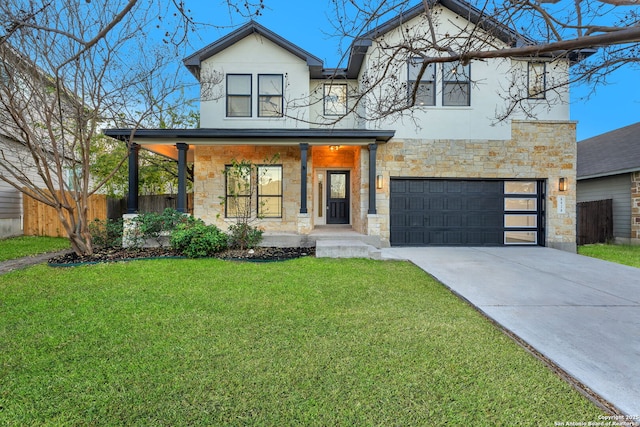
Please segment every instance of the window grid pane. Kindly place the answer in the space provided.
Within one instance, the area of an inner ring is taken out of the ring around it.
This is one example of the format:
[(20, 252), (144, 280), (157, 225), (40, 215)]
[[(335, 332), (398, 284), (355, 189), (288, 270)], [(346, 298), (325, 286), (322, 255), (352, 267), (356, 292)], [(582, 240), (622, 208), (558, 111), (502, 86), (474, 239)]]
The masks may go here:
[(258, 89), (259, 93), (258, 102), (258, 117), (282, 117), (283, 113), (283, 75), (260, 74), (262, 75), (258, 75)]
[(415, 103), (412, 105), (425, 106), (435, 106), (435, 94), (436, 72), (435, 64), (428, 64), (425, 69), (423, 74), (418, 82), (418, 79), (420, 71), (423, 65), (423, 58), (411, 58), (408, 63), (408, 73), (407, 96), (408, 103), (412, 104), (413, 91), (416, 90)]
[(282, 179), (282, 165), (270, 165), (268, 166), (259, 166), (257, 170), (258, 176), (258, 211), (261, 216), (269, 218), (277, 218), (282, 217), (283, 186)]
[(546, 91), (546, 63), (537, 63), (529, 62), (528, 65), (528, 97), (532, 99), (544, 99)]
[(527, 195), (537, 194), (537, 187), (535, 181), (505, 181), (505, 194), (529, 194)]
[(509, 214), (504, 216), (505, 228), (533, 228), (537, 227), (537, 215), (527, 215)]
[(533, 198), (505, 198), (505, 208), (504, 206), (505, 211), (537, 211), (537, 199)]
[(470, 106), (470, 65), (464, 66), (458, 62), (456, 62), (443, 64), (443, 106)]
[(506, 231), (504, 234), (504, 243), (507, 245), (519, 245), (517, 244), (526, 245), (537, 244), (537, 232), (533, 231)]
[(226, 76), (227, 80), (227, 117), (251, 117), (251, 75), (245, 74), (229, 74)]
[(342, 116), (346, 114), (347, 110), (347, 84), (324, 84), (324, 115), (334, 116)]
[(234, 169), (229, 165), (225, 167), (226, 172), (225, 189), (225, 216), (228, 218), (236, 218), (241, 216), (250, 211), (251, 205), (251, 192), (250, 169), (243, 170), (238, 173), (234, 173)]

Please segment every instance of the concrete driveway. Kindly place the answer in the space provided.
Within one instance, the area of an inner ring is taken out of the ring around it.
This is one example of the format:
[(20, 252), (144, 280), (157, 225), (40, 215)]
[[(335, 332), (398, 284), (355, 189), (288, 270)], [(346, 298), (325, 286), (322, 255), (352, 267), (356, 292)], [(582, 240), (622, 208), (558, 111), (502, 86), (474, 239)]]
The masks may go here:
[(548, 358), (566, 372), (628, 416), (640, 418), (640, 269), (620, 265), (553, 249), (540, 247), (473, 248), (433, 247), (429, 248), (390, 248), (381, 250), (383, 259), (404, 259), (413, 262)]

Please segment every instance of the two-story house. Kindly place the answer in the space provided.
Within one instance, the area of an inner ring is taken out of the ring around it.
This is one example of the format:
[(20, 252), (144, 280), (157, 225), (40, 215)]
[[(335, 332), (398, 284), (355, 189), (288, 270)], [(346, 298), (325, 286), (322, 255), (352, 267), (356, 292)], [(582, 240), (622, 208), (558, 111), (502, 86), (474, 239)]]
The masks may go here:
[[(326, 68), (319, 58), (253, 21), (189, 56), (183, 63), (201, 84), (201, 128), (184, 130), (136, 129), (130, 162), (131, 184), (129, 210), (136, 212), (136, 150), (140, 147), (176, 158), (182, 171), (187, 161), (194, 162), (194, 215), (224, 228), (232, 221), (220, 201), (230, 196), (224, 172), (233, 159), (247, 159), (259, 164), (277, 154), (277, 163), (262, 163), (258, 174), (270, 177), (264, 182), (256, 180), (257, 192), (254, 202), (264, 217), (259, 224), (268, 232), (305, 236), (320, 227), (343, 223), (380, 246), (459, 245), (541, 245), (575, 251), (575, 185), (576, 163), (575, 124), (569, 120), (568, 89), (546, 90), (550, 82), (567, 81), (570, 56), (497, 59), (459, 63), (430, 64), (422, 74), (420, 58), (407, 54), (386, 59), (385, 46), (413, 31), (424, 31), (424, 6), (420, 4), (353, 41), (346, 69)], [(444, 0), (437, 3), (438, 32), (460, 31), (462, 21), (470, 28), (468, 37), (476, 37), (488, 27), (477, 28), (478, 10), (459, 0)], [(522, 103), (528, 109), (516, 108), (503, 121), (495, 121), (496, 114), (507, 108), (505, 89), (519, 85), (529, 92)], [(406, 102), (409, 97), (416, 102), (407, 115), (376, 115), (373, 101)], [(521, 37), (495, 23), (491, 36), (506, 46)], [(392, 78), (376, 79), (384, 61), (394, 61)], [(131, 129), (109, 129), (105, 134), (125, 140), (130, 139)], [(183, 176), (179, 199), (185, 201)]]

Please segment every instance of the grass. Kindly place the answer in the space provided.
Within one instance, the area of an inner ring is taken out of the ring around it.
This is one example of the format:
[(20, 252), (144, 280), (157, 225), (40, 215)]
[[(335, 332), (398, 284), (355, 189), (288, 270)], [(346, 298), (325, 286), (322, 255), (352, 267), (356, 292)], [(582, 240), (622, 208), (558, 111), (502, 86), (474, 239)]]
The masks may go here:
[(70, 248), (69, 240), (65, 238), (22, 236), (5, 239), (0, 239), (0, 261), (2, 261), (49, 252), (67, 249)]
[(523, 425), (552, 425), (558, 421), (597, 421), (601, 411), (471, 308), (414, 265), (401, 262), (304, 258), (280, 263), (236, 263), (218, 260), (156, 260), (55, 269), (42, 265), (0, 276), (0, 425), (159, 425), (459, 425), (470, 426)]
[(597, 258), (617, 263), (640, 268), (640, 245), (619, 245), (597, 244), (580, 246), (578, 249), (579, 254)]

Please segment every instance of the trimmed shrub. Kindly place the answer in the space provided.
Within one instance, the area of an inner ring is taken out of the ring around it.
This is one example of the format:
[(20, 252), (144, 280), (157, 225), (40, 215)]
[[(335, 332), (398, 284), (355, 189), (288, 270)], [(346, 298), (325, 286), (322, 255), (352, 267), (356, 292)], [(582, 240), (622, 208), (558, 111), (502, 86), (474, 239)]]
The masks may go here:
[(160, 238), (164, 235), (171, 233), (179, 224), (184, 223), (187, 219), (186, 215), (171, 208), (166, 208), (161, 214), (155, 213), (146, 213), (138, 215), (134, 220), (136, 223), (138, 238), (143, 245), (146, 239), (155, 239), (158, 244), (162, 245)]
[(178, 224), (174, 231), (172, 232), (170, 242), (173, 249), (190, 258), (197, 258), (210, 256), (227, 248), (227, 235), (214, 225), (206, 225), (202, 220), (189, 217), (185, 222)]
[(251, 226), (245, 223), (240, 223), (229, 226), (228, 230), (229, 240), (229, 247), (237, 249), (244, 249), (255, 248), (262, 240), (263, 231), (257, 227)]
[(89, 225), (89, 233), (90, 231), (93, 245), (97, 247), (110, 248), (122, 247), (123, 227), (123, 221), (121, 218), (116, 220), (110, 219), (102, 220), (96, 219), (91, 223)]

